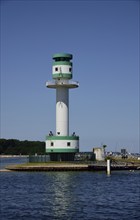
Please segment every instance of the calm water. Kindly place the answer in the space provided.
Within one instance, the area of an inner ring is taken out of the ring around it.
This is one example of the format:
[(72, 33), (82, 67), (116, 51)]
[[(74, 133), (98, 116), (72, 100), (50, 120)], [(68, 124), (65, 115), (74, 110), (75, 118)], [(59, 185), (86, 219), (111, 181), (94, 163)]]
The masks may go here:
[[(123, 219), (129, 220), (140, 219), (140, 171), (131, 172), (125, 171), (123, 172), (118, 171), (112, 172), (111, 176), (107, 176), (105, 172), (52, 172), (0, 172), (1, 208), (1, 220), (5, 220), (9, 219), (16, 220), (49, 220), (58, 219), (75, 220), (79, 219), (84, 220), (92, 219), (96, 220)], [(1, 167), (12, 163), (23, 162), (27, 159), (1, 159)]]

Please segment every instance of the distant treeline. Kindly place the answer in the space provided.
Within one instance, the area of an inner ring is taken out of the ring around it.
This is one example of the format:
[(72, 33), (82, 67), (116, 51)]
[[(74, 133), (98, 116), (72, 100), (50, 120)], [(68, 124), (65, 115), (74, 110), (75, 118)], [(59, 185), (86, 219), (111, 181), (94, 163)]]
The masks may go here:
[(30, 141), (24, 140), (26, 141), (20, 141), (16, 139), (0, 139), (0, 154), (9, 155), (28, 155), (41, 154), (45, 154), (45, 142), (37, 141)]

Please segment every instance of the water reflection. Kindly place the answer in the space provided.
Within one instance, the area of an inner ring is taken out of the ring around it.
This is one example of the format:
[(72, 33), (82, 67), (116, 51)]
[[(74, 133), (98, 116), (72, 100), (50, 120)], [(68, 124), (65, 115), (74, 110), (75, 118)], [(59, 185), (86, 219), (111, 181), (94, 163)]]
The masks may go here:
[[(75, 199), (71, 196), (73, 195), (71, 192), (71, 185), (72, 177), (71, 172), (56, 172), (50, 174), (53, 181), (51, 184), (51, 192), (49, 192), (49, 194), (50, 198), (48, 200), (48, 190), (47, 188), (46, 200), (51, 206), (51, 211), (53, 215), (53, 217), (57, 217), (58, 219), (64, 216), (67, 216), (71, 205), (74, 200)], [(47, 205), (48, 207), (48, 204), (46, 204)]]

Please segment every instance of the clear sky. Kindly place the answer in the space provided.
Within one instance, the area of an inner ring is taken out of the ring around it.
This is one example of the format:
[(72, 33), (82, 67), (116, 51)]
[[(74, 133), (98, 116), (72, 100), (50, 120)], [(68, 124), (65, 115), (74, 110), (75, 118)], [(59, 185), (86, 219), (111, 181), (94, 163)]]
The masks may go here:
[(21, 1), (1, 1), (1, 138), (12, 138), (22, 140), (36, 140), (45, 141), (45, 136), (51, 129), (55, 134), (55, 90), (45, 88), (46, 81), (52, 79), (52, 55), (61, 52), (73, 54), (73, 80), (79, 81), (80, 85), (78, 89), (70, 90), (70, 134), (74, 131), (80, 136), (80, 151), (88, 151), (95, 147), (100, 147), (103, 143), (108, 146), (107, 151), (120, 151), (121, 148), (125, 148), (130, 152), (140, 152), (139, 143), (139, 36), (139, 13), (140, 1), (136, 0), (124, 0), (96, 1), (92, 0), (74, 1), (46, 0), (42, 1), (25, 0)]

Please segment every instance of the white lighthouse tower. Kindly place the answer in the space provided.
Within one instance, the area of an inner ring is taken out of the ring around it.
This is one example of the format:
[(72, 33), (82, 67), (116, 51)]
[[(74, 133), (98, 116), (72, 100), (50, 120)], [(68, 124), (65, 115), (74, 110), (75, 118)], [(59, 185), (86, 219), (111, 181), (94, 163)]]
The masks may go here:
[(56, 132), (57, 133), (53, 134), (52, 130), (46, 138), (46, 153), (49, 153), (50, 155), (51, 160), (68, 161), (74, 160), (74, 156), (76, 152), (79, 152), (79, 136), (76, 136), (74, 131), (70, 136), (69, 131), (69, 89), (76, 88), (80, 85), (77, 82), (71, 81), (72, 77), (72, 64), (71, 60), (73, 55), (69, 54), (62, 53), (60, 54), (55, 54), (53, 57), (54, 62), (53, 64), (52, 73), (53, 77), (53, 81), (45, 83), (47, 87), (50, 88), (56, 89)]

